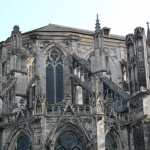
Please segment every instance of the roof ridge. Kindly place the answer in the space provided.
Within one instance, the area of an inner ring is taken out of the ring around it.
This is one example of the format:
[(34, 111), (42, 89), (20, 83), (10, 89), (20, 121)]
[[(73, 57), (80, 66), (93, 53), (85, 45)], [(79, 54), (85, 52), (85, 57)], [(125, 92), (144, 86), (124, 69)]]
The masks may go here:
[(66, 28), (73, 29), (86, 31), (93, 32), (94, 34), (94, 30), (85, 29), (76, 27), (73, 27), (62, 25), (50, 23), (51, 24), (46, 25), (49, 26), (53, 25), (53, 26)]
[[(64, 31), (67, 31), (68, 28), (68, 31), (82, 32), (88, 34), (94, 34), (94, 31), (85, 29), (78, 28), (61, 25), (55, 24), (49, 23), (51, 24), (49, 24), (45, 26), (39, 27), (41, 28), (34, 29), (30, 31), (23, 33), (25, 34), (26, 33), (38, 31), (42, 31), (43, 28), (43, 31), (47, 31), (45, 30), (49, 28), (48, 27), (56, 28), (57, 31), (57, 28), (60, 32), (62, 27), (62, 32), (64, 28)], [(51, 31), (55, 30), (53, 29), (51, 30), (49, 31)]]
[[(50, 24), (40, 27), (36, 29), (30, 30), (26, 32), (22, 33), (24, 34), (34, 32), (39, 32), (37, 31), (41, 32), (44, 31), (42, 32), (46, 31), (49, 32), (47, 31), (58, 32), (56, 31), (61, 32), (75, 32), (83, 34), (87, 34), (92, 35), (94, 34), (94, 29), (93, 31), (91, 30), (78, 28), (76, 27), (71, 27), (63, 25), (61, 25), (50, 23)], [(126, 37), (119, 35), (111, 34), (107, 37), (104, 36), (104, 38), (111, 38), (115, 39), (124, 40), (125, 38)]]

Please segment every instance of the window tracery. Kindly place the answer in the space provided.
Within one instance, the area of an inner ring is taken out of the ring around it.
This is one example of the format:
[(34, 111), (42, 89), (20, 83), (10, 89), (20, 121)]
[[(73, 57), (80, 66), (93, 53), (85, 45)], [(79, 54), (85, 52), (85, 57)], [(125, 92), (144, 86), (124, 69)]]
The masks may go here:
[(55, 47), (53, 47), (51, 51), (49, 53), (47, 62), (46, 73), (46, 91), (47, 95), (48, 103), (56, 103), (62, 101), (64, 96), (63, 91), (64, 87), (63, 82), (63, 55), (61, 51)]
[(66, 132), (59, 136), (59, 137), (56, 142), (55, 149), (56, 150), (69, 150), (67, 149), (72, 150), (84, 150), (84, 147), (81, 140), (79, 136), (74, 133), (70, 131), (68, 131)]

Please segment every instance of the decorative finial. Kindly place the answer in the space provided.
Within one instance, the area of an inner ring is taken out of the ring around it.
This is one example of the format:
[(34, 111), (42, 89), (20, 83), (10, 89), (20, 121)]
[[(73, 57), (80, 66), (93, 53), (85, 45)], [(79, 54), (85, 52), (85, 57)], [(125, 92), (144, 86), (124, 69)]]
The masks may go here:
[(96, 23), (95, 32), (98, 33), (100, 32), (100, 26), (98, 13), (97, 12), (97, 16)]
[(19, 26), (17, 25), (16, 24), (13, 28), (14, 33), (15, 32), (19, 32)]
[(149, 26), (149, 22), (147, 22), (148, 27)]
[(99, 20), (99, 16), (97, 12), (97, 20)]
[(147, 24), (147, 30), (149, 30), (149, 22), (145, 23)]

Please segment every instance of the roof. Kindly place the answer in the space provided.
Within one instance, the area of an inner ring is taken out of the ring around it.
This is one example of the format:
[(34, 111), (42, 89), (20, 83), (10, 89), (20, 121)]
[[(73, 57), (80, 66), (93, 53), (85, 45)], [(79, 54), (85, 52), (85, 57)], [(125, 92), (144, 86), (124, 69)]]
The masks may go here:
[[(48, 25), (32, 30), (25, 33), (24, 34), (32, 32), (68, 32), (79, 33), (88, 35), (92, 35), (90, 36), (94, 35), (94, 31), (82, 29), (70, 27), (61, 25), (52, 24), (48, 24)], [(108, 36), (108, 38), (118, 40), (125, 40), (125, 38), (126, 37), (117, 35), (111, 34)]]
[[(94, 33), (94, 31), (87, 30), (75, 28), (65, 26), (53, 24), (49, 24), (46, 26), (44, 26), (34, 30), (28, 31), (31, 32), (46, 32), (44, 31), (49, 32), (73, 32), (85, 34), (93, 35)], [(28, 33), (27, 31), (26, 33)]]

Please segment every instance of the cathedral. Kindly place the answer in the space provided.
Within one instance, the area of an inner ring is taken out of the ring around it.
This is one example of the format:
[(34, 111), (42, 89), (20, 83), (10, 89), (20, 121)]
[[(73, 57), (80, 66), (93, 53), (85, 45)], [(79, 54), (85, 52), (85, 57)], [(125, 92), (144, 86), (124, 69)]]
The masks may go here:
[(150, 150), (150, 56), (150, 34), (149, 23), (146, 34), (143, 27), (136, 27), (133, 32), (125, 36), (113, 35), (110, 28), (101, 26), (98, 16), (97, 15), (95, 31), (74, 28), (54, 24), (50, 24), (34, 30), (23, 33), (22, 34), (18, 25), (14, 26), (10, 35), (5, 41), (0, 42), (0, 150)]

